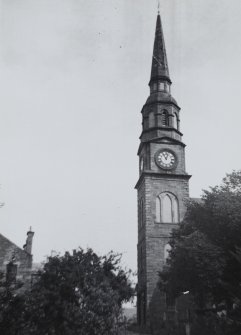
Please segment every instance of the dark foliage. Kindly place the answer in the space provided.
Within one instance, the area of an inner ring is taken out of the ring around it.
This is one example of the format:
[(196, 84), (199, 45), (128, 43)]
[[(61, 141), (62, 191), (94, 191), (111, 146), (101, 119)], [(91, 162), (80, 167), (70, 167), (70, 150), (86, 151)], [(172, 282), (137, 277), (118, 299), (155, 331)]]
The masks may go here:
[(38, 273), (37, 279), (31, 290), (27, 291), (20, 295), (12, 296), (7, 304), (3, 304), (1, 313), (0, 334), (10, 335), (14, 334), (25, 335), (35, 334), (36, 335), (56, 334), (61, 335), (116, 334), (121, 313), (121, 306), (122, 302), (130, 300), (133, 294), (133, 290), (128, 277), (128, 273), (123, 270), (120, 266), (120, 256), (112, 253), (102, 257), (97, 256), (90, 248), (86, 252), (80, 249), (72, 254), (68, 253), (61, 257), (60, 256), (50, 257), (44, 266), (43, 270)]
[[(231, 174), (227, 175), (222, 184), (204, 192), (201, 202), (194, 202), (190, 201), (187, 205), (187, 212), (184, 220), (178, 229), (173, 232), (170, 243), (172, 248), (170, 252), (170, 256), (166, 266), (160, 274), (161, 284), (161, 288), (167, 291), (169, 295), (176, 297), (180, 296), (183, 292), (188, 291), (194, 300), (197, 310), (207, 312), (208, 316), (205, 320), (212, 320), (217, 332), (213, 331), (213, 334), (236, 334), (241, 333), (241, 224), (241, 171), (235, 171)], [(219, 333), (217, 329), (221, 329)]]

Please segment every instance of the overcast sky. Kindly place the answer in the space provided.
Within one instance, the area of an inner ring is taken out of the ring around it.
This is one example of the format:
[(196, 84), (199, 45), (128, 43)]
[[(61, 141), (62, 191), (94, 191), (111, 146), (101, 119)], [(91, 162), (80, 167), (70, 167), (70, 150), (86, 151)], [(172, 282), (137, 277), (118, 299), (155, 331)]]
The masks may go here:
[[(35, 263), (41, 261), (53, 250), (61, 252), (87, 246), (102, 254), (112, 249), (124, 254), (124, 264), (136, 270), (137, 216), (135, 184), (138, 178), (138, 165), (137, 152), (141, 130), (141, 109), (147, 98), (157, 9), (156, 0), (0, 0), (0, 200), (6, 204), (0, 211), (0, 232), (20, 246), (24, 245), (26, 232), (31, 225), (35, 233), (33, 250)], [(219, 183), (226, 173), (241, 168), (240, 133), (241, 113), (240, 101), (241, 91), (241, 0), (161, 0), (161, 11), (171, 78), (173, 82), (172, 91), (181, 108), (181, 127), (186, 145), (186, 158), (187, 172), (193, 176), (190, 181), (190, 195), (197, 198), (202, 190)]]

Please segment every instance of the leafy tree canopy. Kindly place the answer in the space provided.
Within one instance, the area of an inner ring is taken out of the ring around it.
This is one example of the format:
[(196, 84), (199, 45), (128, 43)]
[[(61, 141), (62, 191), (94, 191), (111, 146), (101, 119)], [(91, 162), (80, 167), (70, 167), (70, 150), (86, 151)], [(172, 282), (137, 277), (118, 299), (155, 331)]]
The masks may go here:
[(64, 256), (50, 257), (44, 267), (35, 277), (35, 282), (30, 290), (21, 295), (12, 296), (10, 304), (3, 310), (0, 325), (0, 334), (17, 334), (22, 335), (29, 334), (44, 335), (48, 334), (69, 335), (76, 335), (115, 334), (117, 329), (118, 319), (121, 313), (121, 307), (122, 303), (131, 299), (133, 295), (133, 290), (129, 278), (130, 273), (122, 269), (120, 265), (120, 256), (113, 253), (100, 257), (90, 249), (86, 251), (79, 249), (71, 254), (66, 252)]
[(241, 300), (241, 248), (241, 171), (235, 171), (227, 175), (223, 180), (222, 184), (204, 192), (201, 201), (189, 201), (187, 205), (187, 210), (185, 218), (178, 229), (173, 231), (170, 242), (172, 248), (169, 255), (167, 265), (160, 274), (162, 290), (163, 288), (176, 297), (186, 291), (190, 292), (199, 308), (216, 305), (225, 304), (225, 308), (232, 310), (234, 302), (239, 307)]

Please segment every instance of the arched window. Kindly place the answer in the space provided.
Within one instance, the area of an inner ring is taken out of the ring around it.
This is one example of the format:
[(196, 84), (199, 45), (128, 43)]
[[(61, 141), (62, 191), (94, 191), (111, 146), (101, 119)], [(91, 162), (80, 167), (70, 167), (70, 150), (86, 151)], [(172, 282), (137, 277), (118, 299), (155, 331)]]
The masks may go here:
[(140, 228), (142, 228), (144, 221), (144, 206), (143, 199), (141, 199), (139, 203), (139, 216)]
[(151, 112), (149, 115), (149, 126), (150, 128), (155, 126), (155, 117), (154, 112)]
[(179, 221), (179, 210), (178, 201), (176, 197), (171, 193), (167, 192), (164, 192), (159, 195), (156, 199), (156, 222), (159, 223), (178, 223)]
[(165, 87), (164, 82), (159, 82), (158, 85), (158, 90), (160, 91), (164, 91)]
[(140, 158), (139, 166), (140, 174), (144, 169), (144, 160), (143, 156), (141, 157)]
[(159, 197), (157, 197), (156, 200), (156, 222), (159, 223), (160, 223), (161, 215), (161, 202)]
[(177, 115), (178, 114), (174, 113), (173, 123), (173, 127), (176, 129), (178, 129), (178, 120)]
[(169, 126), (169, 122), (168, 113), (165, 109), (162, 113), (162, 115), (161, 122), (163, 126)]
[(172, 203), (172, 207), (173, 219), (173, 223), (178, 223), (178, 203), (176, 198), (174, 196)]
[(162, 222), (168, 223), (172, 223), (172, 201), (169, 195), (170, 194), (165, 194), (161, 200), (162, 202), (162, 209), (161, 214)]
[(162, 114), (159, 112), (158, 112), (155, 114), (156, 122), (155, 124), (160, 127), (162, 126)]
[(148, 117), (149, 116), (144, 116), (143, 119), (143, 128), (146, 129), (147, 129), (149, 124)]

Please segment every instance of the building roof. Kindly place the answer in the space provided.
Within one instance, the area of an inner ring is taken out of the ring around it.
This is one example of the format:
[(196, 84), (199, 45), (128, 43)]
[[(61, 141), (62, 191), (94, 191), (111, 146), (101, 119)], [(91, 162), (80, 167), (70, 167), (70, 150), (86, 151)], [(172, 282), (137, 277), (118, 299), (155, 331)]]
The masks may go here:
[[(1, 234), (0, 235), (0, 269), (6, 266), (6, 264), (13, 260), (17, 262), (20, 262), (20, 267), (25, 266), (29, 267), (30, 266), (30, 262), (32, 258), (32, 255), (30, 254), (25, 250), (17, 246), (17, 245)], [(27, 261), (22, 261), (25, 260)]]

